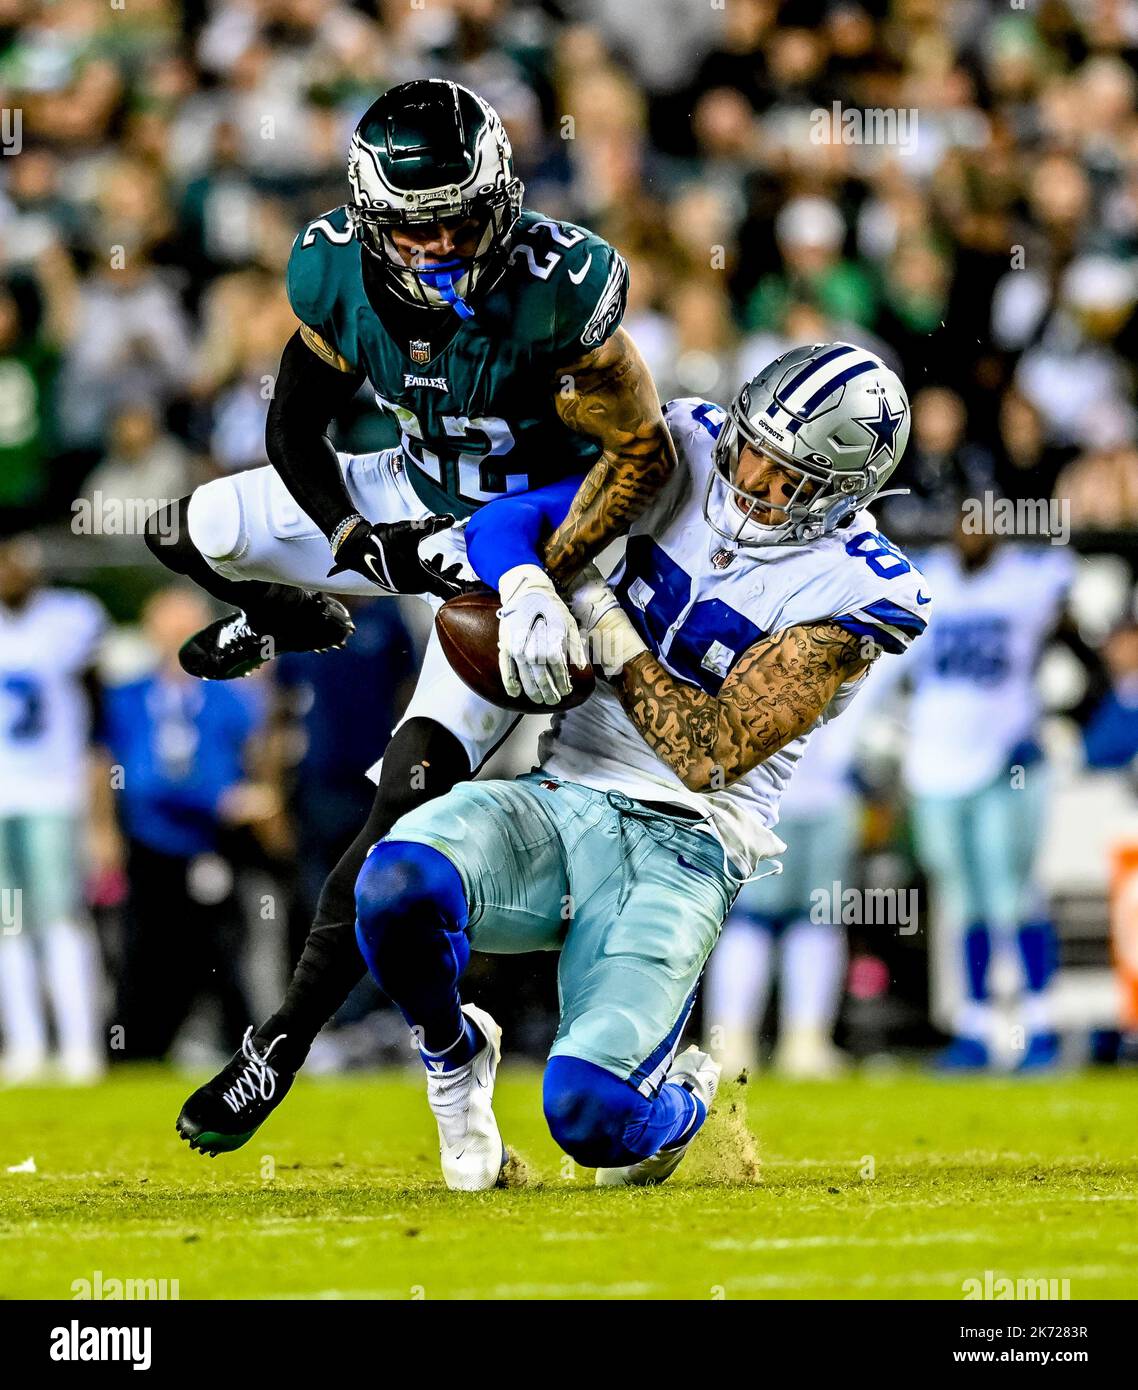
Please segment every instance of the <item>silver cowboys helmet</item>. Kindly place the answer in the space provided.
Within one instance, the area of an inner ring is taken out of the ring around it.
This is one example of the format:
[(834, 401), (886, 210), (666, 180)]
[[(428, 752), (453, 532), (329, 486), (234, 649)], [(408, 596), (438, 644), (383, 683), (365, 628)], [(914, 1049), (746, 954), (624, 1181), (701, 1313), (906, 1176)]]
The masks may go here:
[[(704, 501), (704, 517), (718, 535), (740, 546), (806, 542), (831, 532), (881, 492), (904, 451), (910, 432), (910, 410), (906, 391), (897, 375), (874, 354), (848, 342), (802, 346), (779, 356), (741, 389), (717, 438)], [(783, 468), (795, 482), (790, 498), (776, 502), (758, 499), (737, 484), (739, 453), (748, 444)]]

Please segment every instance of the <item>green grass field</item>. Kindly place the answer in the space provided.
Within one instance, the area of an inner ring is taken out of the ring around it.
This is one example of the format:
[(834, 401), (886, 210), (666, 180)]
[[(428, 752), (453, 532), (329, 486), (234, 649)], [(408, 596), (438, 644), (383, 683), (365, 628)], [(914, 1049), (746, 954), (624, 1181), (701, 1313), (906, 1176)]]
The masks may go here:
[[(1080, 1075), (1049, 1081), (939, 1082), (909, 1073), (814, 1085), (761, 1080), (726, 1087), (711, 1121), (673, 1182), (653, 1190), (596, 1190), (590, 1173), (564, 1160), (543, 1129), (538, 1073), (507, 1065), (496, 1104), (504, 1136), (529, 1169), (511, 1189), (476, 1195), (450, 1194), (440, 1185), (433, 1128), (417, 1077), (398, 1073), (298, 1084), (282, 1108), (244, 1151), (210, 1161), (178, 1142), (172, 1123), (189, 1085), (168, 1071), (121, 1074), (95, 1091), (44, 1089), (0, 1094), (0, 1297), (69, 1299), (79, 1279), (178, 1279), (181, 1298), (289, 1298), (961, 1298), (964, 1279), (985, 1277), (1070, 1279), (1070, 1297), (1138, 1297), (1138, 1077), (1131, 1073)], [(33, 1156), (37, 1172), (5, 1173)]]

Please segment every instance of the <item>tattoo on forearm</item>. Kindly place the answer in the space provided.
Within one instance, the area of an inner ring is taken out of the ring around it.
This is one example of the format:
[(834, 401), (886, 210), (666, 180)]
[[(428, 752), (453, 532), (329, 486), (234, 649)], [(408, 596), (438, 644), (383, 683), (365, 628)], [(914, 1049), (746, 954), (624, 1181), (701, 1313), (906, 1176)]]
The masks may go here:
[(549, 539), (544, 556), (545, 565), (556, 582), (564, 583), (616, 536), (622, 535), (671, 475), (676, 463), (674, 446), (664, 422), (654, 383), (635, 345), (621, 328), (601, 348), (559, 374), (555, 402), (559, 415), (571, 429), (600, 441), (604, 451), (584, 480), (563, 522)]
[(355, 368), (320, 335), (308, 325), (301, 323), (299, 329), (300, 337), (311, 351), (326, 364), (346, 374), (354, 373)]
[(627, 666), (613, 684), (619, 699), (645, 739), (691, 790), (717, 789), (742, 776), (812, 726), (842, 684), (858, 674), (869, 662), (862, 639), (832, 623), (792, 627), (759, 642), (746, 652), (724, 682), (717, 698), (673, 677), (651, 654), (643, 653)]

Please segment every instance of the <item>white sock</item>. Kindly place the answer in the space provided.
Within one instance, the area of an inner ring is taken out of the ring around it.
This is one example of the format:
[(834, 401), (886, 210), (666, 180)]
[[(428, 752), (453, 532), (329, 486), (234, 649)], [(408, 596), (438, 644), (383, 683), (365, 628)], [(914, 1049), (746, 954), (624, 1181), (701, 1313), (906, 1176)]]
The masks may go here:
[(780, 1031), (786, 1032), (805, 1029), (831, 1035), (841, 1006), (847, 959), (846, 933), (841, 925), (798, 920), (787, 929), (781, 941), (780, 1004)]
[(993, 1037), (995, 1016), (992, 1005), (985, 1001), (979, 1001), (966, 998), (959, 1007), (956, 1018), (955, 1029), (957, 1035), (990, 1045)]
[(42, 1002), (35, 951), (27, 931), (0, 937), (0, 1027), (3, 1033), (4, 1050), (8, 1055), (35, 1062), (42, 1062), (46, 1056), (47, 1046), (46, 1024)]
[(65, 1061), (90, 1059), (100, 1056), (99, 1016), (100, 974), (98, 951), (93, 929), (70, 921), (52, 924), (45, 933), (44, 973), (59, 1041), (60, 1053)]
[(1049, 992), (1044, 990), (1037, 992), (1029, 992), (1024, 995), (1022, 1009), (1025, 1029), (1028, 1036), (1054, 1031), (1053, 1014)]
[(704, 994), (704, 1016), (708, 1028), (717, 1025), (758, 1031), (768, 1001), (772, 979), (772, 934), (743, 915), (728, 920), (711, 957)]
[[(744, 1039), (749, 1040), (752, 1054), (757, 1044), (757, 1036), (769, 998), (772, 979), (772, 936), (769, 930), (741, 913), (729, 919), (711, 956), (704, 991), (704, 1032), (712, 1052), (721, 1050), (714, 1045), (718, 1037), (741, 1046)], [(731, 1059), (731, 1067), (739, 1059), (746, 1066), (748, 1058)]]

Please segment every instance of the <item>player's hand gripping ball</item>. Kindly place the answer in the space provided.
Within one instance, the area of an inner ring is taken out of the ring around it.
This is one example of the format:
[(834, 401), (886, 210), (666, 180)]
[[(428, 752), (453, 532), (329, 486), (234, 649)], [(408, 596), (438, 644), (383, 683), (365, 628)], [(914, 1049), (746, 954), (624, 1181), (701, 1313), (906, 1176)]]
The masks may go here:
[(575, 652), (568, 661), (569, 693), (555, 704), (542, 703), (527, 696), (523, 690), (514, 696), (508, 693), (503, 683), (499, 660), (499, 612), (501, 601), (497, 593), (487, 588), (481, 591), (464, 594), (449, 600), (436, 612), (435, 627), (444, 653), (453, 669), (470, 689), (493, 705), (521, 712), (545, 714), (570, 709), (583, 703), (594, 691), (596, 680), (592, 666), (580, 663)]

